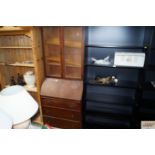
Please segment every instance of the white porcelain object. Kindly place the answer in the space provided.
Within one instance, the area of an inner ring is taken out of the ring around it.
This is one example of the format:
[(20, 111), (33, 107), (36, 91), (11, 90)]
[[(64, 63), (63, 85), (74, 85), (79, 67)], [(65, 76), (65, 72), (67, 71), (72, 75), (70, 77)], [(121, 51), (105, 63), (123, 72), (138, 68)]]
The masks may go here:
[(12, 123), (13, 123), (11, 118), (8, 114), (3, 111), (0, 110), (0, 129), (11, 129), (12, 127)]
[(31, 123), (31, 120), (29, 119), (25, 121), (18, 124), (13, 125), (13, 129), (28, 129)]
[(11, 86), (4, 89), (0, 92), (0, 109), (6, 113), (11, 117), (13, 121), (13, 125), (19, 124), (20, 123), (24, 123), (22, 122), (26, 121), (36, 114), (38, 110), (38, 105), (37, 103), (30, 94), (26, 91), (24, 87), (17, 85), (13, 86)]
[(35, 87), (35, 76), (32, 71), (29, 71), (24, 74), (24, 79), (28, 87)]
[(103, 59), (98, 59), (98, 60), (92, 57), (91, 60), (94, 64), (99, 65), (110, 65), (111, 64), (110, 59), (110, 57), (108, 56)]

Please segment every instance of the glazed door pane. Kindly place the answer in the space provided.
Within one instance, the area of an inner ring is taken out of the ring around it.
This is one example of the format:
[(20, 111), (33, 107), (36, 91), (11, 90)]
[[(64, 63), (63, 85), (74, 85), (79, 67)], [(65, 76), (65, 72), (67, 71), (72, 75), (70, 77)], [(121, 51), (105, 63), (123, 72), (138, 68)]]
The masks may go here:
[(43, 30), (44, 47), (45, 57), (46, 74), (47, 76), (56, 77), (61, 77), (61, 69), (62, 71), (61, 66), (62, 66), (61, 59), (61, 32), (60, 27), (44, 27)]
[(65, 78), (80, 79), (82, 78), (82, 56), (83, 46), (82, 39), (83, 41), (82, 34), (82, 27), (64, 27), (64, 76)]

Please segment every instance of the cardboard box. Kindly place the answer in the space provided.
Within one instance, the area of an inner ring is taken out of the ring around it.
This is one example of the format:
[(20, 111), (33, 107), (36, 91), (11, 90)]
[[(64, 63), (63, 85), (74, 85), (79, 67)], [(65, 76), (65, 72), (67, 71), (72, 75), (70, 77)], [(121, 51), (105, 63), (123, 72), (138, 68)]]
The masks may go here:
[(140, 53), (124, 52), (115, 52), (114, 65), (115, 66), (122, 66), (127, 67), (125, 66), (130, 67), (142, 67), (144, 66), (145, 58), (145, 53)]

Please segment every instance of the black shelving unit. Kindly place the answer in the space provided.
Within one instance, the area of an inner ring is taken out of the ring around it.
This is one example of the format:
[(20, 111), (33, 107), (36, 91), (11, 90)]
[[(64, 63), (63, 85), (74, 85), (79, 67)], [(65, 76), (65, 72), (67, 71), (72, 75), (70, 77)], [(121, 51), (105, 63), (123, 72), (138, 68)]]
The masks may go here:
[[(148, 48), (150, 44), (150, 34), (152, 31), (152, 27), (87, 27), (85, 31), (85, 63), (84, 102), (84, 108), (83, 106), (84, 114), (84, 123), (83, 121), (84, 128), (140, 128), (140, 123), (141, 119), (140, 115), (142, 99), (144, 80), (145, 68), (149, 67), (146, 64), (143, 68), (135, 67), (114, 67), (113, 64), (109, 65), (98, 65), (92, 64), (91, 59), (93, 57), (97, 59), (105, 58), (107, 55), (114, 59), (114, 53), (118, 51), (121, 52), (142, 52), (146, 53), (146, 57), (148, 57)], [(100, 77), (114, 76), (118, 79), (118, 83), (108, 85), (94, 84), (89, 81), (94, 80), (97, 75), (102, 76)], [(146, 63), (149, 61), (146, 59)]]
[(151, 81), (155, 81), (155, 27), (149, 27), (148, 35), (149, 37), (148, 41), (149, 47), (147, 54), (145, 66), (144, 71), (144, 75), (143, 80), (144, 78), (142, 85), (142, 94), (140, 103), (139, 108), (139, 119), (140, 123), (142, 121), (155, 120), (155, 88), (151, 83)]

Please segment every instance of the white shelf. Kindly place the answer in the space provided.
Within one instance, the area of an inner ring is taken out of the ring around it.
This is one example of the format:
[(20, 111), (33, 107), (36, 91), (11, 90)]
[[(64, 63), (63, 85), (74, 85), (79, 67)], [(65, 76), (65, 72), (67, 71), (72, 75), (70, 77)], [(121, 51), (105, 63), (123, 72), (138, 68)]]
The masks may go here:
[(9, 66), (16, 66), (19, 67), (17, 66), (22, 67), (34, 67), (34, 64), (22, 63), (15, 63), (11, 64), (6, 64)]

